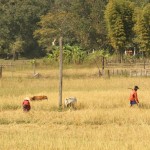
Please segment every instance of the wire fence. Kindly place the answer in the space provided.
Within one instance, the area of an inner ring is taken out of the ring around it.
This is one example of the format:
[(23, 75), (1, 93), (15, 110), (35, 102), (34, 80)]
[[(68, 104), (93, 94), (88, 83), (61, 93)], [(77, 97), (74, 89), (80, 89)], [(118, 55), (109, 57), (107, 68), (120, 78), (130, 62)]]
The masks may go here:
[[(104, 77), (120, 76), (127, 77), (149, 77), (150, 75), (150, 63), (144, 63), (146, 62), (141, 63), (134, 63), (130, 64), (126, 63), (109, 63), (105, 64), (105, 66), (103, 70), (102, 67), (98, 68), (96, 68), (96, 66), (90, 67), (90, 72), (89, 69), (84, 69), (81, 67), (76, 66), (75, 68), (70, 68), (70, 70), (65, 68), (64, 67), (63, 73), (65, 77), (95, 77), (99, 76)], [(22, 61), (18, 63), (16, 62), (12, 62), (0, 64), (0, 78), (7, 77), (31, 77), (35, 78), (40, 77), (45, 77), (57, 78), (58, 76), (58, 68), (59, 66), (54, 67), (49, 64), (35, 64), (28, 61)]]

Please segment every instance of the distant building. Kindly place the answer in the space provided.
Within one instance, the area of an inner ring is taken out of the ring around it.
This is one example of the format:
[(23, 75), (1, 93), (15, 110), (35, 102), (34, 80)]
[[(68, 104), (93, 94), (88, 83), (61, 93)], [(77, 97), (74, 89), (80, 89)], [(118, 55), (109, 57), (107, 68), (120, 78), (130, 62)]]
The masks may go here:
[(134, 50), (130, 49), (126, 50), (125, 51), (125, 55), (131, 56), (135, 56), (136, 54), (135, 48)]
[(125, 50), (125, 55), (133, 56), (133, 50)]

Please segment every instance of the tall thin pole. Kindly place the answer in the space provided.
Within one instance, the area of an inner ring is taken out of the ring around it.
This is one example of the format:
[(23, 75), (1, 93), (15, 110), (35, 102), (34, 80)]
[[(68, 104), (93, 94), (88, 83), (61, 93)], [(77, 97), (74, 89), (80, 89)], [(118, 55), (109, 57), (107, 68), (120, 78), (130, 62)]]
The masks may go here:
[(59, 68), (59, 108), (63, 107), (62, 106), (62, 87), (63, 73), (63, 54), (62, 41), (62, 37), (60, 37), (59, 40), (60, 54)]

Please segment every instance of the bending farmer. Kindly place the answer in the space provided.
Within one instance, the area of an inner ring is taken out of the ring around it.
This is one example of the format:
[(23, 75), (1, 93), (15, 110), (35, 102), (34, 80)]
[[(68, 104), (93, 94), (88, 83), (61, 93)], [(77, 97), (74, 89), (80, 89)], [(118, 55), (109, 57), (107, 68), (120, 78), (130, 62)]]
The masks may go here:
[(22, 104), (23, 108), (23, 111), (27, 112), (30, 111), (31, 108), (29, 100), (31, 100), (27, 97), (26, 97), (23, 102)]

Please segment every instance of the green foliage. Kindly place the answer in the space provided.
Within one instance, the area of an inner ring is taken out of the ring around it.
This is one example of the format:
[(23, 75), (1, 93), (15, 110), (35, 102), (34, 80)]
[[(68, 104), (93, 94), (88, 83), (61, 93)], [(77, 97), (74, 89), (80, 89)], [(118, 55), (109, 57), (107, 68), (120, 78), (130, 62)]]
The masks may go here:
[(86, 52), (81, 49), (80, 47), (76, 46), (72, 46), (70, 50), (71, 54), (71, 57), (70, 62), (71, 62), (75, 64), (79, 64), (83, 63), (84, 60), (86, 56)]
[(40, 1), (40, 0), (12, 0), (8, 1), (1, 1), (0, 4), (0, 21), (1, 19), (0, 26), (0, 33), (1, 37), (0, 41), (3, 40), (5, 41), (2, 46), (0, 50), (0, 52), (5, 51), (7, 52), (12, 50), (12, 43), (15, 43), (13, 47), (13, 51), (15, 49), (16, 51), (16, 45), (18, 45), (17, 38), (20, 37), (24, 43), (25, 47), (22, 50), (25, 52), (29, 49), (33, 50), (37, 48), (37, 44), (35, 40), (33, 38), (33, 32), (37, 27), (36, 23), (39, 21), (40, 16), (46, 12), (47, 12), (50, 7), (51, 3), (51, 1), (47, 0)]
[(125, 55), (124, 57), (124, 61), (128, 63), (132, 63), (136, 61), (136, 57), (135, 56)]
[(107, 42), (106, 41), (106, 32), (104, 20), (104, 11), (106, 3), (105, 1), (101, 0), (90, 0), (92, 1), (86, 0), (82, 0), (84, 1), (76, 0), (78, 1), (73, 1), (71, 2), (71, 6), (69, 9), (74, 15), (74, 24), (73, 29), (77, 38), (81, 45), (82, 46), (87, 49), (93, 49), (101, 48), (105, 46)]
[(90, 64), (97, 63), (101, 64), (102, 62), (102, 57), (106, 58), (110, 57), (110, 55), (108, 51), (109, 50), (105, 50), (104, 49), (100, 50), (97, 50), (93, 53), (88, 54), (88, 59), (87, 57), (88, 62), (92, 63)]
[(134, 7), (133, 3), (132, 3), (128, 1), (124, 1), (118, 0), (120, 1), (115, 0), (113, 1), (111, 1), (107, 4), (105, 14), (105, 18), (107, 26), (108, 32), (108, 36), (110, 40), (111, 45), (115, 48), (114, 49), (120, 53), (124, 53), (123, 52), (125, 45), (132, 42), (133, 33), (132, 29), (134, 24), (132, 20), (134, 11)]
[(37, 63), (36, 59), (33, 59), (29, 62), (33, 65), (36, 65)]
[[(81, 49), (80, 47), (76, 46), (65, 45), (63, 48), (63, 62), (66, 64), (81, 64), (83, 63), (86, 56), (86, 52)], [(50, 54), (48, 52), (47, 57), (50, 62), (58, 62), (59, 60), (59, 47), (55, 47)]]
[(134, 28), (135, 30), (135, 32), (137, 36), (135, 37), (135, 41), (138, 45), (139, 43), (140, 49), (141, 51), (145, 51), (148, 56), (150, 53), (150, 4), (146, 5), (143, 9), (144, 10), (139, 10), (138, 8), (136, 23)]
[(149, 3), (149, 0), (129, 0), (131, 1), (135, 3), (136, 3), (137, 6), (142, 7), (143, 7)]
[[(149, 36), (150, 38), (149, 31), (149, 0), (112, 0), (108, 1), (100, 0), (69, 0), (25, 0), (0, 0), (0, 52), (1, 54), (5, 53), (22, 52), (21, 54), (27, 57), (32, 58), (43, 56), (45, 55), (46, 51), (48, 52), (53, 49), (52, 41), (58, 47), (58, 40), (60, 36), (63, 36), (63, 44), (75, 45), (79, 45), (83, 49), (88, 51), (92, 51), (92, 49), (107, 49), (111, 45), (116, 51), (119, 55), (123, 55), (124, 49), (130, 45), (136, 45), (139, 50), (146, 51), (149, 55)], [(64, 55), (67, 55), (68, 60), (64, 60), (66, 63), (71, 61), (71, 52), (66, 49), (64, 51)], [(79, 57), (81, 61), (81, 59), (78, 53), (77, 54), (74, 49), (74, 57)], [(77, 62), (73, 62), (75, 63), (79, 62), (79, 58)]]
[(58, 40), (59, 34), (63, 35), (64, 40), (63, 41), (72, 45), (79, 45), (85, 49), (91, 49), (95, 48), (104, 47), (106, 43), (106, 35), (103, 17), (103, 12), (106, 3), (102, 1), (97, 0), (93, 2), (86, 0), (82, 1), (76, 0), (78, 1), (56, 1), (55, 6), (55, 8), (59, 8), (52, 11), (44, 16), (41, 17), (41, 21), (39, 23), (40, 28), (34, 32), (34, 36), (38, 39), (39, 44), (48, 50), (48, 51), (51, 50), (52, 42), (56, 37)]
[(38, 39), (38, 43), (43, 47), (47, 49), (48, 51), (52, 49), (52, 43), (54, 39), (58, 39), (61, 36), (65, 37), (69, 31), (70, 27), (69, 21), (70, 23), (72, 16), (71, 14), (64, 11), (60, 11), (62, 12), (49, 13), (44, 16), (41, 17), (41, 21), (37, 24), (41, 27), (39, 29), (34, 32), (34, 37)]
[(23, 52), (24, 47), (25, 43), (24, 41), (19, 38), (17, 38), (15, 42), (10, 45), (10, 48), (13, 53), (18, 52)]

